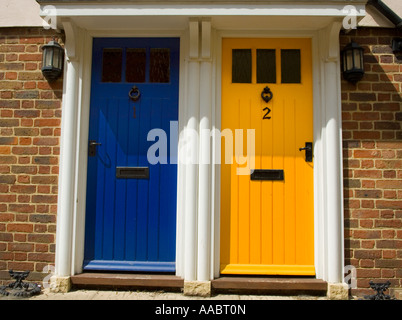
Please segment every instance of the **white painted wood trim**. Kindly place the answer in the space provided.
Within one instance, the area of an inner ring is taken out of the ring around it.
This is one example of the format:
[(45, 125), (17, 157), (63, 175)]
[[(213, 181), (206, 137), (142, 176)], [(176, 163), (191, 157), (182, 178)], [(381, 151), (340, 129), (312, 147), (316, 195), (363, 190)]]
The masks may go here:
[(210, 280), (211, 242), (211, 211), (210, 200), (211, 196), (210, 192), (211, 188), (211, 149), (212, 145), (210, 141), (212, 106), (212, 85), (211, 80), (212, 76), (211, 45), (211, 21), (200, 21), (201, 31), (201, 59), (207, 59), (200, 62), (200, 92), (199, 137), (199, 176), (198, 199), (198, 235), (197, 281), (206, 281)]
[[(163, 4), (163, 3), (144, 5), (145, 4), (122, 4), (118, 6), (109, 4), (103, 4), (99, 3), (93, 4), (59, 4), (55, 6), (59, 17), (85, 17), (90, 16), (94, 17), (113, 16), (191, 16), (198, 17), (207, 16), (305, 16), (309, 17), (316, 16), (326, 16), (341, 17), (345, 16), (343, 10), (347, 3), (319, 4), (276, 3), (264, 4), (256, 4), (251, 2), (242, 4), (215, 4), (211, 3), (207, 4)], [(364, 3), (352, 3), (356, 8), (356, 12), (358, 16), (365, 16), (365, 7)], [(41, 7), (41, 15), (43, 15), (44, 4)]]
[(79, 128), (77, 146), (76, 158), (78, 163), (76, 173), (75, 214), (73, 242), (73, 264), (72, 274), (81, 273), (84, 256), (85, 229), (86, 196), (87, 180), (88, 144), (91, 89), (92, 61), (92, 37), (86, 31), (82, 30), (83, 46), (80, 70), (80, 101), (77, 106), (79, 115), (78, 119), (77, 128)]
[(60, 154), (59, 177), (56, 236), (55, 268), (56, 275), (61, 276), (67, 276), (71, 275), (72, 263), (72, 250), (74, 214), (75, 173), (76, 163), (75, 155), (76, 148), (77, 126), (77, 108), (79, 80), (79, 58), (76, 54), (79, 43), (79, 31), (71, 21), (68, 20), (63, 22), (66, 34), (65, 53), (66, 53), (65, 68), (65, 73), (63, 85), (62, 114), (61, 131)]

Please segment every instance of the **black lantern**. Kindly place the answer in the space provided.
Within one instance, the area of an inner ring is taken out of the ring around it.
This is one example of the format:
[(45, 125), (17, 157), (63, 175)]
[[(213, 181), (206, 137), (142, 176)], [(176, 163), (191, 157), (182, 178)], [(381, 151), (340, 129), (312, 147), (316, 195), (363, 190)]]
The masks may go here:
[(61, 75), (63, 67), (64, 61), (64, 51), (62, 47), (54, 39), (42, 47), (43, 53), (43, 57), (42, 72), (45, 78), (50, 82), (54, 81)]
[(364, 70), (363, 57), (364, 49), (354, 42), (351, 42), (343, 49), (342, 54), (342, 67), (343, 75), (344, 79), (350, 82), (355, 83), (362, 78), (364, 74)]

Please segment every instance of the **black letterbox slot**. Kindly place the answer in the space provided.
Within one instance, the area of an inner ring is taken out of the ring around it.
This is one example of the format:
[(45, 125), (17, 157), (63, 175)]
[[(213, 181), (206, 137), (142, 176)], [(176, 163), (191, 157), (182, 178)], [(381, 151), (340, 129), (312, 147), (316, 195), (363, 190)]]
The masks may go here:
[(250, 176), (251, 180), (260, 180), (279, 181), (284, 180), (284, 171), (282, 170), (277, 170), (259, 169), (254, 169), (256, 170), (251, 170), (251, 172)]
[(147, 167), (116, 167), (116, 178), (123, 179), (149, 179), (149, 168)]

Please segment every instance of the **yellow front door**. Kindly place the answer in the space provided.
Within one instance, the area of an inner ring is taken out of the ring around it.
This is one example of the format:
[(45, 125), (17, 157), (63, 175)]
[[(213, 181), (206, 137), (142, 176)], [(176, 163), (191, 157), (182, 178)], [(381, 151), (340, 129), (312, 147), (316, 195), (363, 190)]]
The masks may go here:
[[(314, 238), (313, 159), (308, 159), (311, 152), (302, 148), (311, 148), (313, 141), (313, 108), (311, 39), (237, 39), (223, 39), (222, 50), (222, 130), (230, 130), (233, 134), (233, 146), (222, 140), (221, 193), (221, 274), (292, 275), (314, 275)], [(234, 151), (230, 162), (225, 155), (229, 148)], [(247, 150), (252, 151), (252, 143), (256, 154), (247, 154)], [(236, 148), (239, 144), (243, 143), (243, 148)]]

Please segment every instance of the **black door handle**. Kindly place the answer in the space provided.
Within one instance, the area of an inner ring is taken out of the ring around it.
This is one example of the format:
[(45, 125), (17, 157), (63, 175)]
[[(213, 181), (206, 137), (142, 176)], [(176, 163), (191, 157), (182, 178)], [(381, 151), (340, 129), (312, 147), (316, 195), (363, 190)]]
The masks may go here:
[(306, 142), (305, 145), (305, 147), (301, 148), (299, 148), (299, 151), (305, 151), (305, 161), (308, 162), (312, 162), (313, 154), (313, 143), (311, 142)]
[(95, 141), (97, 140), (91, 140), (89, 141), (88, 156), (92, 157), (96, 156), (96, 147), (101, 145), (101, 143), (97, 142)]

